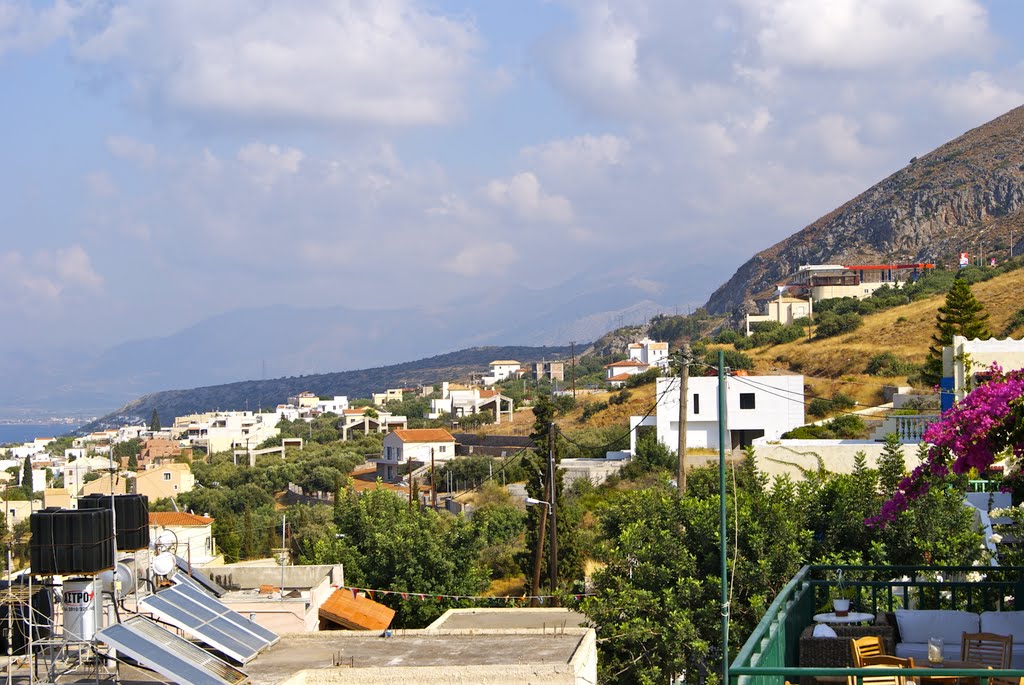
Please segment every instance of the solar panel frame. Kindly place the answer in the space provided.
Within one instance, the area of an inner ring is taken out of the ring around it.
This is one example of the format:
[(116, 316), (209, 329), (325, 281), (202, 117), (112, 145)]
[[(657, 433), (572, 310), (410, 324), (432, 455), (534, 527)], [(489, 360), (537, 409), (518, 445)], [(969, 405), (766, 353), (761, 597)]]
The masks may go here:
[(269, 646), (280, 640), (280, 636), (268, 629), (234, 611), (218, 600), (211, 597), (200, 589), (186, 585), (174, 588), (193, 601), (211, 608), (215, 607), (225, 617), (241, 629), (256, 636)]
[(246, 663), (256, 657), (258, 653), (281, 639), (275, 633), (243, 617), (201, 590), (188, 585), (179, 585), (161, 590), (158, 594), (140, 599), (140, 604), (155, 615), (242, 664)]
[(192, 643), (165, 629), (143, 616), (135, 616), (126, 621), (109, 626), (97, 632), (97, 638), (118, 651), (180, 685), (240, 685), (248, 680), (248, 675)]
[(189, 564), (186, 560), (179, 556), (174, 555), (175, 561), (179, 572), (172, 576), (172, 581), (181, 582), (185, 581), (177, 581), (178, 578), (186, 578), (194, 584), (218, 598), (226, 594), (227, 590), (215, 582), (206, 575)]

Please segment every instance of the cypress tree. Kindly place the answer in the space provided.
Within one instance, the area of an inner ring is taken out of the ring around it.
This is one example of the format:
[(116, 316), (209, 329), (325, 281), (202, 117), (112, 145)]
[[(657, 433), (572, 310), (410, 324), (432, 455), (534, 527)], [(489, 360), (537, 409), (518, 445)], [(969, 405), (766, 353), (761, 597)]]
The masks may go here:
[(154, 408), (152, 414), (150, 423), (149, 428), (152, 431), (157, 431), (161, 430), (161, 425), (159, 416), (156, 408)]
[(957, 278), (947, 293), (945, 304), (939, 307), (936, 317), (936, 332), (932, 336), (932, 342), (927, 359), (922, 367), (921, 378), (926, 385), (937, 386), (943, 376), (942, 361), (943, 348), (952, 345), (954, 335), (960, 335), (970, 339), (987, 339), (992, 336), (987, 324), (988, 316), (984, 311), (984, 306), (975, 297), (968, 283), (963, 279)]

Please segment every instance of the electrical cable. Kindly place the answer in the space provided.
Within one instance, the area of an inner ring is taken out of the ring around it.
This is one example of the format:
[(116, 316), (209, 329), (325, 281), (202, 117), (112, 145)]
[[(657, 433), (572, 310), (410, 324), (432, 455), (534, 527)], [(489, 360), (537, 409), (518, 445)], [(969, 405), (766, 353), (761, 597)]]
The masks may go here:
[(563, 439), (579, 448), (586, 450), (592, 450), (597, 453), (605, 452), (612, 447), (628, 437), (642, 426), (643, 421), (650, 417), (656, 410), (664, 398), (674, 389), (669, 383), (663, 392), (656, 399), (652, 407), (641, 417), (641, 421), (635, 426), (629, 429), (622, 435), (604, 445), (590, 446), (592, 445), (584, 445), (572, 439), (560, 431), (559, 433)]

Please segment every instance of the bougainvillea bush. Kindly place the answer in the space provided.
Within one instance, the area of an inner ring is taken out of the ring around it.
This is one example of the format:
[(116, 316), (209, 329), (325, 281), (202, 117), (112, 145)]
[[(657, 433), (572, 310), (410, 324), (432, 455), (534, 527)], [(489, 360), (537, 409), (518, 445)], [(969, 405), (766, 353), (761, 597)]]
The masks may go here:
[(882, 527), (908, 508), (908, 502), (927, 493), (929, 486), (928, 475), (943, 476), (949, 473), (963, 474), (973, 469), (983, 471), (1003, 456), (1024, 457), (1024, 369), (1005, 373), (999, 365), (992, 365), (988, 379), (942, 415), (939, 421), (929, 426), (923, 436), (923, 441), (930, 446), (925, 459), (909, 476), (903, 479), (894, 495), (883, 505), (878, 515), (868, 519), (867, 524)]

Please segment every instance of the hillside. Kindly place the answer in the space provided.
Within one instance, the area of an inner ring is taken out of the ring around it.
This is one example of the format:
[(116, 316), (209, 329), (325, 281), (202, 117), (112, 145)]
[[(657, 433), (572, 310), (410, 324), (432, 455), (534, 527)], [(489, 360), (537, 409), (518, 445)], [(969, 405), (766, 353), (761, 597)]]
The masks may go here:
[(569, 358), (570, 346), (557, 347), (501, 346), (471, 348), (405, 363), (368, 369), (263, 380), (247, 381), (189, 389), (164, 391), (145, 395), (81, 428), (84, 432), (109, 425), (119, 425), (131, 420), (148, 420), (155, 408), (163, 419), (201, 411), (255, 409), (284, 403), (288, 396), (307, 390), (322, 395), (346, 395), (352, 398), (364, 398), (390, 387), (411, 387), (448, 380), (468, 379), (471, 373), (485, 372), (490, 361), (497, 359), (515, 359), (525, 364), (534, 361)]
[[(866, 375), (865, 367), (872, 356), (885, 351), (917, 364), (925, 360), (935, 325), (937, 309), (945, 302), (945, 296), (941, 294), (864, 317), (864, 325), (851, 333), (821, 340), (804, 340), (747, 351), (756, 360), (759, 371), (770, 372), (774, 369), (786, 369), (803, 373), (814, 390), (811, 394), (830, 396), (833, 392), (841, 391), (863, 402), (879, 402), (882, 385), (905, 384), (907, 377), (891, 378)], [(1018, 269), (989, 280), (973, 284), (971, 289), (989, 314), (989, 328), (998, 336), (1017, 311), (1024, 305), (1019, 294), (1024, 290), (1024, 269)]]
[(960, 250), (1003, 258), (1009, 253), (1011, 236), (1016, 243), (1012, 253), (1019, 254), (1024, 228), (1024, 107), (1019, 107), (918, 158), (863, 193), (779, 243), (755, 255), (709, 298), (706, 308), (713, 313), (726, 313), (750, 307), (750, 300), (774, 288), (775, 284), (802, 264), (928, 262), (953, 266)]

